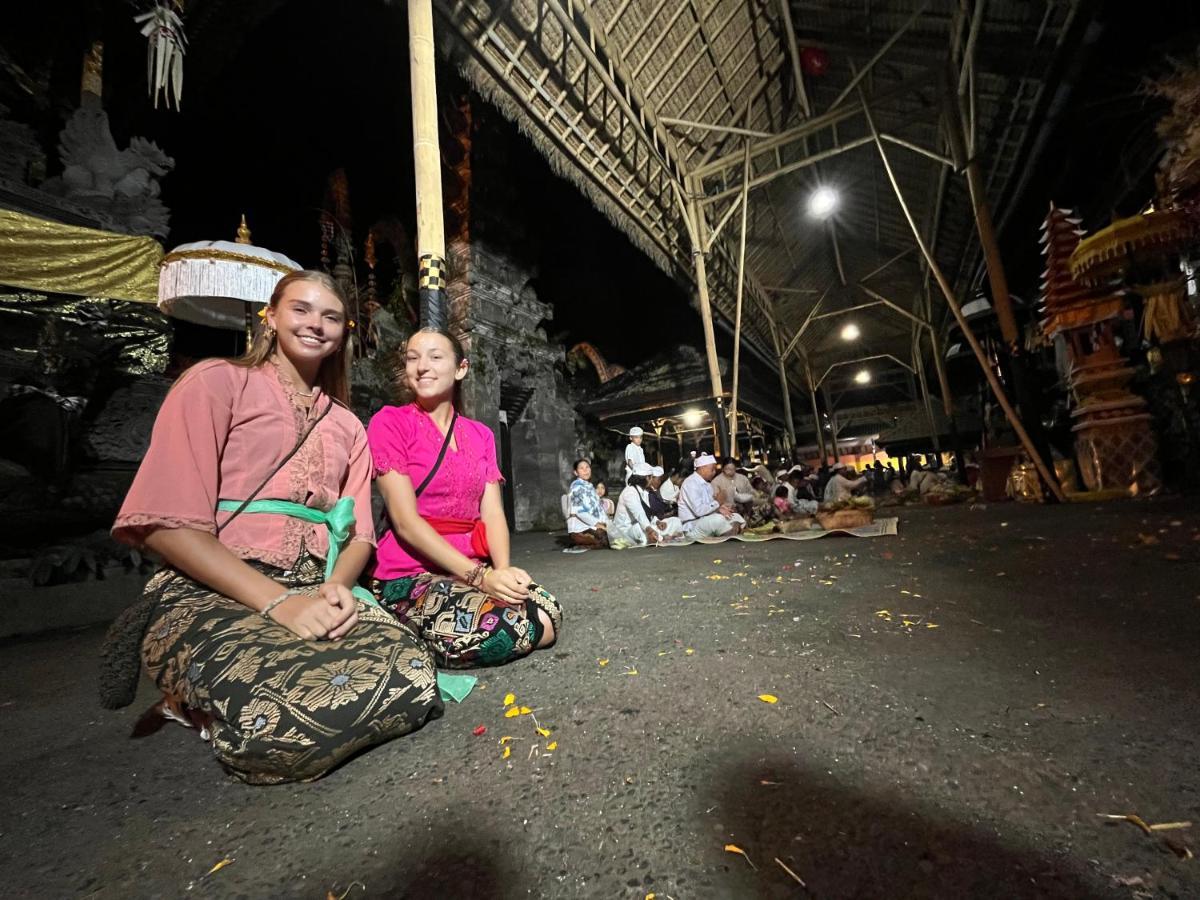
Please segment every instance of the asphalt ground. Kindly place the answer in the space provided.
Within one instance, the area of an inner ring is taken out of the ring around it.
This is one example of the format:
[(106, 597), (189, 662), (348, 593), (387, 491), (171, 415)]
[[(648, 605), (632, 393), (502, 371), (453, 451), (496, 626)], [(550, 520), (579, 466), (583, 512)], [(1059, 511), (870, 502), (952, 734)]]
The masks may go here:
[[(1193, 501), (1165, 500), (1059, 507), (1005, 506), (902, 509), (899, 536), (562, 554), (547, 535), (518, 535), (513, 558), (563, 600), (566, 626), (556, 647), (482, 675), (472, 695), (420, 732), (362, 754), (317, 783), (249, 788), (225, 777), (195, 733), (174, 725), (141, 740), (128, 737), (135, 719), (155, 698), (148, 682), (131, 708), (107, 713), (95, 701), (95, 664), (102, 628), (0, 643), (0, 810), (0, 884), (10, 897), (414, 897), (782, 898), (786, 897), (1057, 898), (1200, 897), (1200, 859), (1180, 859), (1185, 846), (1200, 854), (1200, 703), (1200, 519)], [(1153, 824), (1195, 820), (1194, 828), (1153, 832), (1098, 817), (1132, 813)], [(503, 699), (510, 692), (534, 714), (505, 718)]]

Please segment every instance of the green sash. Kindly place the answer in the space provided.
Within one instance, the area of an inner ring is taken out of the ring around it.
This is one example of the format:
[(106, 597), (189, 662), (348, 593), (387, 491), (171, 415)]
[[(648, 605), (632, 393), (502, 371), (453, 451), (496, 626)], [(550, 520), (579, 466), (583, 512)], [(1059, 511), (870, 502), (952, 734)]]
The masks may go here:
[[(339, 499), (329, 511), (324, 511), (293, 502), (274, 499), (254, 500), (243, 509), (242, 513), (263, 513), (289, 516), (315, 524), (326, 526), (328, 533), (328, 547), (325, 572), (326, 581), (331, 579), (340, 550), (350, 536), (350, 530), (355, 523), (354, 500), (350, 496)], [(379, 606), (374, 596), (364, 588), (356, 585), (351, 589), (354, 596), (370, 605)], [(218, 511), (235, 511), (241, 507), (241, 500), (220, 500), (217, 506)]]

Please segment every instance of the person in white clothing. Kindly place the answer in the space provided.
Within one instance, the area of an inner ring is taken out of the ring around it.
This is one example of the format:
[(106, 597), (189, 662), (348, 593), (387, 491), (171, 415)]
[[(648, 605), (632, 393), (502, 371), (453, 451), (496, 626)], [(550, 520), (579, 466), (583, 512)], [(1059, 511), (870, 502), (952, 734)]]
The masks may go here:
[(678, 497), (679, 487), (685, 477), (683, 472), (677, 468), (671, 472), (670, 476), (663, 479), (659, 487), (659, 494), (663, 501), (668, 504), (672, 504), (676, 502)]
[(713, 493), (710, 483), (717, 474), (717, 460), (710, 454), (703, 454), (695, 458), (695, 471), (682, 483), (678, 497), (679, 517), (685, 534), (690, 537), (723, 537), (740, 533), (745, 523), (744, 519), (729, 507), (720, 504)]
[(627, 484), (629, 476), (633, 473), (635, 466), (646, 463), (644, 452), (641, 445), (644, 439), (644, 432), (639, 426), (632, 426), (628, 432), (629, 442), (625, 449), (625, 477)]
[(847, 501), (856, 489), (864, 486), (867, 482), (866, 477), (850, 478), (846, 475), (847, 468), (844, 463), (838, 462), (833, 465), (833, 473), (826, 485), (823, 499), (826, 503)]
[(616, 513), (612, 523), (610, 539), (614, 547), (644, 545), (648, 543), (657, 544), (680, 533), (683, 528), (677, 517), (654, 518), (650, 511), (647, 485), (655, 470), (646, 463), (640, 463), (630, 476), (628, 484), (618, 497)]
[(603, 509), (601, 500), (590, 481), (592, 472), (590, 460), (582, 458), (575, 462), (573, 471), (575, 476), (569, 488), (566, 511), (568, 535), (573, 545), (587, 547), (603, 547), (608, 545), (608, 519)]

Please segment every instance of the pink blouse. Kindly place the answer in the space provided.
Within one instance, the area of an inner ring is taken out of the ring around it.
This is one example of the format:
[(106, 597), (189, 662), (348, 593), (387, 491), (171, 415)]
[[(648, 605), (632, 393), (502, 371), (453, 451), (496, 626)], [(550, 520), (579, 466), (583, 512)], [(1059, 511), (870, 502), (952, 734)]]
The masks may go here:
[[(150, 444), (112, 529), (115, 539), (140, 546), (151, 532), (161, 528), (192, 528), (213, 534), (231, 512), (216, 512), (218, 500), (245, 500), (291, 449), (310, 421), (326, 409), (329, 399), (317, 387), (310, 410), (300, 404), (293, 385), (274, 363), (246, 369), (223, 360), (208, 360), (191, 367), (170, 390), (156, 418)], [(351, 540), (374, 543), (370, 496), (371, 460), (363, 425), (351, 411), (336, 403), (301, 448), (258, 494), (256, 499), (288, 500), (326, 511), (343, 495), (355, 498), (356, 525)], [(235, 555), (287, 569), (296, 561), (302, 547), (324, 559), (328, 549), (327, 528), (280, 514), (242, 513), (218, 537)]]
[[(503, 480), (497, 465), (494, 435), (482, 422), (459, 416), (455, 425), (456, 449), (451, 445), (433, 479), (417, 499), (417, 509), (420, 516), (474, 520), (479, 518), (486, 484)], [(433, 466), (445, 438), (426, 413), (416, 403), (383, 407), (369, 422), (367, 434), (377, 476), (392, 471), (408, 476), (414, 487), (419, 486)], [(386, 580), (428, 572), (437, 567), (420, 556), (414, 548), (399, 541), (390, 529), (379, 541), (375, 577)], [(458, 551), (472, 559), (470, 534), (453, 534), (443, 536)]]

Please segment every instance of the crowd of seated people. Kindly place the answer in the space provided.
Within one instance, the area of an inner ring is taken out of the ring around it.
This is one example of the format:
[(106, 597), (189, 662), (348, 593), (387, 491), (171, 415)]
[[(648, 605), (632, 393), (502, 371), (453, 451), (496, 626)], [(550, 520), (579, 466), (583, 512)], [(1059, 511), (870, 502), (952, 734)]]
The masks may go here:
[(591, 459), (577, 459), (568, 493), (563, 497), (563, 511), (570, 543), (579, 548), (626, 547), (735, 536), (746, 530), (775, 522), (808, 519), (824, 504), (843, 502), (854, 494), (883, 492), (895, 470), (877, 464), (857, 473), (841, 462), (816, 470), (801, 463), (773, 471), (762, 463), (747, 468), (731, 457), (720, 458), (704, 452), (692, 453), (667, 474), (662, 467), (648, 464), (641, 446), (644, 432), (636, 427), (630, 430), (624, 458), (625, 485), (614, 503), (605, 503), (602, 483), (593, 483)]

